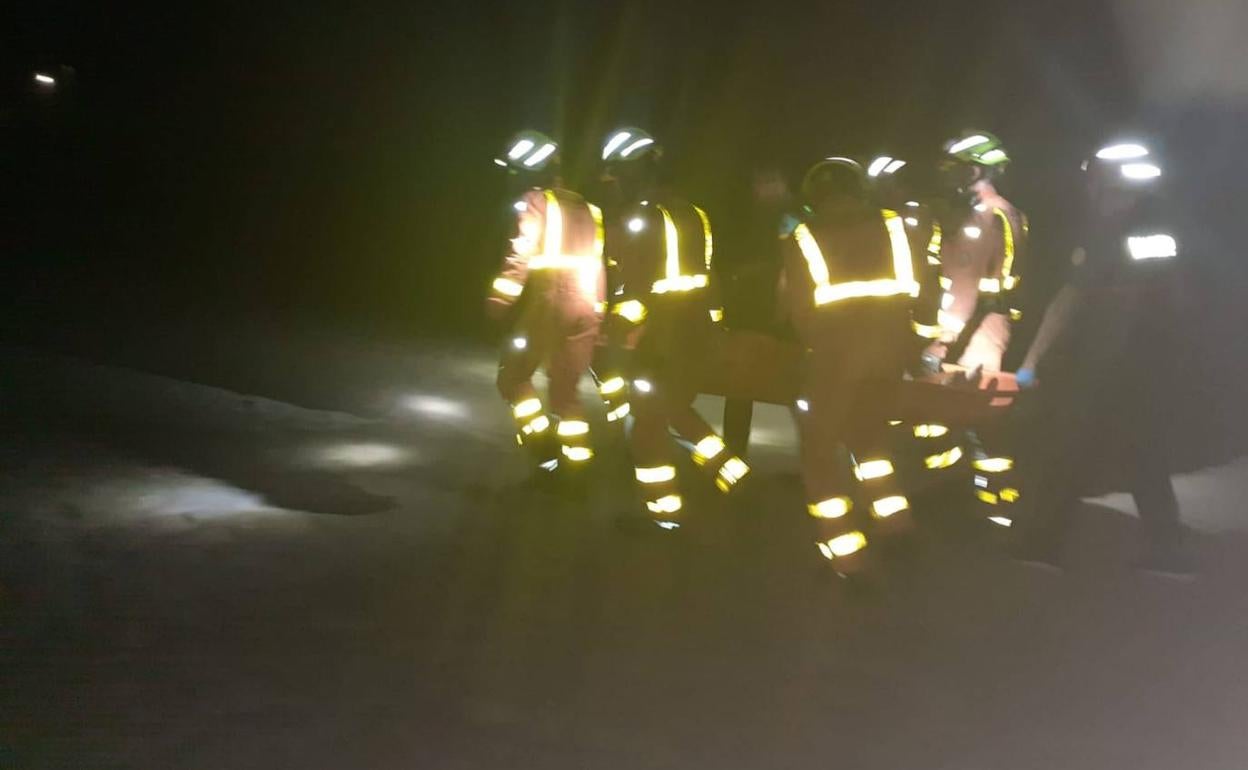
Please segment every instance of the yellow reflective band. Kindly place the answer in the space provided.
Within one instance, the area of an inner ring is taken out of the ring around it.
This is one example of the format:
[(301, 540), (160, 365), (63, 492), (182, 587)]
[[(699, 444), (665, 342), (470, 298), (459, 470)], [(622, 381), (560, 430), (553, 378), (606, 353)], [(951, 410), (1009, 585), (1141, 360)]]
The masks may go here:
[(659, 514), (673, 514), (679, 512), (683, 505), (682, 498), (678, 495), (668, 495), (655, 500), (646, 502), (647, 509), (652, 513)]
[(593, 451), (586, 447), (562, 445), (561, 450), (563, 456), (572, 462), (584, 462), (590, 460), (594, 455)]
[(1011, 519), (999, 516), (988, 517), (988, 521), (997, 525), (1008, 528), (1012, 526), (1013, 523)]
[(712, 434), (705, 437), (696, 443), (694, 448), (693, 457), (695, 463), (702, 465), (718, 456), (725, 448), (725, 443), (722, 438), (717, 435)]
[(847, 557), (864, 549), (867, 545), (867, 538), (861, 531), (854, 531), (817, 544), (822, 554), (830, 560), (839, 557)]
[(978, 288), (981, 293), (989, 293), (993, 294), (1000, 293), (1002, 284), (1000, 279), (994, 278), (983, 278), (979, 280)]
[(513, 415), (517, 418), (522, 419), (536, 414), (541, 411), (542, 406), (540, 400), (536, 398), (529, 398), (517, 403), (513, 407)]
[(1023, 314), (1021, 310), (1011, 308), (1009, 312), (1010, 319), (1013, 321), (1019, 321), (1023, 318)]
[(653, 283), (651, 289), (653, 293), (658, 294), (684, 292), (706, 287), (709, 283), (709, 277), (703, 273), (695, 275), (685, 275), (662, 279)]
[(549, 418), (545, 415), (539, 415), (522, 427), (522, 432), (526, 435), (540, 434), (549, 428), (550, 422)]
[(735, 456), (730, 458), (720, 467), (716, 481), (717, 488), (723, 492), (727, 492), (750, 472), (750, 467), (741, 459)]
[(898, 426), (902, 424), (902, 420), (889, 420), (888, 425), (893, 427)]
[(556, 432), (558, 436), (564, 437), (579, 436), (589, 434), (589, 423), (579, 420), (565, 420), (560, 422)]
[(547, 189), (544, 193), (546, 204), (546, 212), (544, 238), (544, 256), (549, 260), (561, 255), (563, 241), (563, 229), (562, 212), (555, 193)]
[(872, 512), (875, 517), (883, 519), (894, 515), (909, 508), (909, 502), (905, 496), (897, 495), (879, 499), (872, 503)]
[(894, 468), (892, 463), (888, 460), (884, 459), (872, 460), (856, 464), (854, 470), (855, 477), (860, 481), (864, 481), (891, 476), (894, 472)]
[(942, 229), (938, 223), (934, 223), (932, 235), (927, 248), (927, 254), (930, 259), (935, 259), (938, 264), (942, 245)]
[(815, 304), (819, 306), (854, 298), (878, 297), (879, 298), (911, 294), (916, 289), (917, 284), (912, 285), (891, 279), (877, 279), (879, 280), (845, 282), (832, 285), (818, 286), (815, 293)]
[(924, 459), (925, 467), (931, 470), (936, 470), (948, 468), (958, 463), (963, 458), (963, 450), (959, 447), (955, 447), (945, 452), (927, 457)]
[(806, 224), (802, 223), (796, 227), (793, 234), (807, 265), (808, 271), (817, 289), (830, 284), (830, 276), (820, 248)]
[(665, 278), (669, 280), (678, 279), (681, 275), (679, 256), (679, 235), (673, 219), (668, 210), (661, 206), (658, 207), (663, 219), (665, 246)]
[(644, 320), (647, 314), (647, 310), (644, 304), (638, 300), (634, 299), (625, 301), (615, 305), (613, 309), (614, 313), (635, 324)]
[(852, 508), (852, 502), (848, 497), (838, 496), (815, 503), (808, 504), (808, 511), (814, 518), (829, 519), (834, 519), (843, 517), (849, 513)]
[(940, 259), (931, 255), (927, 255), (927, 265), (938, 266), (943, 265)]
[(908, 238), (903, 220), (897, 212), (885, 208), (882, 213), (890, 241), (893, 258), (894, 274), (895, 280), (914, 296), (918, 296), (918, 284), (914, 277), (912, 256)]
[(912, 322), (912, 327), (917, 336), (926, 339), (938, 339), (941, 335), (944, 329), (939, 325), (929, 325), (916, 322)]
[(630, 413), (631, 407), (629, 403), (624, 403), (607, 414), (607, 418), (608, 422), (614, 422), (624, 418)]
[(594, 307), (595, 313), (602, 314), (606, 309), (606, 303), (601, 301), (595, 302)]
[(601, 383), (599, 390), (600, 394), (604, 396), (610, 396), (623, 390), (626, 383), (622, 377), (616, 376), (608, 379)]
[(1002, 277), (1008, 281), (1012, 274), (1013, 265), (1015, 260), (1015, 240), (1012, 226), (1008, 217), (1004, 211), (998, 208), (994, 208), (994, 214), (1002, 221), (1004, 244), (1004, 257), (1002, 269)]
[(524, 440), (521, 434), (517, 433), (516, 435), (516, 439), (517, 443), (519, 446), (523, 446), (524, 442)]
[(1002, 285), (1004, 290), (1010, 291), (1017, 287), (1021, 279), (1019, 276), (1013, 275), (1003, 277)]
[(639, 483), (650, 484), (662, 483), (674, 480), (676, 476), (676, 470), (674, 466), (670, 465), (652, 467), (635, 467), (635, 477)]
[(517, 297), (521, 295), (523, 291), (523, 285), (507, 277), (498, 277), (493, 282), (492, 287), (495, 292), (507, 297)]
[(712, 263), (713, 249), (713, 241), (711, 228), (708, 216), (700, 207), (693, 206), (702, 224), (704, 237), (704, 258), (705, 268), (709, 271)]
[(1010, 503), (1017, 502), (1021, 495), (1018, 489), (1012, 488), (1006, 488), (1001, 490), (999, 494), (1000, 498), (1003, 502)]
[(593, 204), (587, 204), (589, 208), (595, 227), (595, 236), (593, 256), (600, 260), (604, 253), (605, 241), (605, 231), (602, 210)]
[(947, 426), (936, 424), (915, 425), (913, 431), (913, 435), (918, 438), (938, 438), (948, 434), (949, 430)]
[(978, 499), (990, 505), (998, 505), (998, 496), (991, 492), (984, 490), (977, 490), (976, 494)]
[(722, 308), (709, 309), (709, 316), (713, 323), (718, 323), (722, 322), (725, 313)]
[(1012, 469), (1014, 464), (1012, 459), (1005, 457), (995, 457), (993, 458), (985, 458), (974, 461), (973, 466), (976, 470), (989, 473), (1001, 473)]
[(939, 281), (941, 288), (947, 291), (952, 290), (953, 282), (951, 278), (946, 276), (940, 276)]

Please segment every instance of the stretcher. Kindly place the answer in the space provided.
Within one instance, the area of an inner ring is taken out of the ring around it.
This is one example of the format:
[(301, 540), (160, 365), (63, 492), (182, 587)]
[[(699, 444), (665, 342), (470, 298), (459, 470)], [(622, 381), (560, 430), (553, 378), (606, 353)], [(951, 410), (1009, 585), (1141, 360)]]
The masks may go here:
[[(746, 453), (754, 403), (760, 402), (792, 407), (800, 396), (804, 352), (799, 344), (761, 333), (748, 331), (723, 331), (716, 336), (699, 388), (700, 392), (725, 397), (724, 428), (726, 442), (739, 454)], [(913, 424), (938, 423), (976, 428), (1004, 416), (1015, 403), (1020, 389), (1012, 373), (985, 373), (975, 382), (968, 382), (964, 372), (949, 366), (945, 371), (920, 379), (908, 379), (902, 385), (896, 419)]]

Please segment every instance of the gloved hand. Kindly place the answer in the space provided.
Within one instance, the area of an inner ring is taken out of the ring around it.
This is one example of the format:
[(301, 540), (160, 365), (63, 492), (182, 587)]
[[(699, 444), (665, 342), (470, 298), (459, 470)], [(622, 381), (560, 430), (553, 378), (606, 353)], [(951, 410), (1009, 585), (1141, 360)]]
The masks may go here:
[(1034, 370), (1029, 368), (1018, 369), (1016, 376), (1017, 383), (1021, 389), (1029, 389), (1033, 387), (1037, 384), (1036, 376)]

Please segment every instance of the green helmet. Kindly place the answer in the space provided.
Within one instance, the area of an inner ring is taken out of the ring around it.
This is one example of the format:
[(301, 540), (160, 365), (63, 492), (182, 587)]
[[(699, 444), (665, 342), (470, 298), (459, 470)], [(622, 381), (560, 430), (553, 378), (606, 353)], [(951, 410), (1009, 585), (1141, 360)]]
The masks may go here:
[(990, 168), (1002, 168), (1009, 163), (1010, 159), (1001, 141), (994, 135), (985, 131), (966, 131), (959, 137), (949, 141), (945, 147), (946, 153), (956, 160), (965, 163)]
[(652, 136), (642, 129), (631, 127), (622, 127), (610, 132), (605, 138), (602, 147), (601, 158), (604, 163), (630, 162), (646, 158), (656, 157), (659, 151), (659, 147)]
[(495, 164), (514, 172), (540, 172), (558, 160), (558, 145), (553, 139), (537, 131), (527, 130), (517, 134), (510, 139), (502, 156), (494, 160)]

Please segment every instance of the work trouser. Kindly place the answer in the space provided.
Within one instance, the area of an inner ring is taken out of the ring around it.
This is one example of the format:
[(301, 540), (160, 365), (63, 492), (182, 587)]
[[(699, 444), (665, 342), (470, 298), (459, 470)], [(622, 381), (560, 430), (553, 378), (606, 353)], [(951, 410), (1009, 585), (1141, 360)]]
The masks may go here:
[(910, 341), (906, 307), (885, 301), (822, 312), (798, 329), (808, 350), (800, 404), (796, 414), (801, 443), (801, 466), (808, 511), (817, 523), (817, 547), (841, 574), (853, 574), (866, 566), (869, 544), (879, 537), (901, 534), (912, 528), (909, 499), (901, 492), (890, 447), (889, 420), (895, 413)]
[(653, 303), (648, 317), (638, 336), (631, 366), (631, 402), (634, 421), (630, 441), (634, 464), (634, 473), (642, 500), (655, 522), (665, 529), (679, 528), (684, 499), (678, 484), (673, 436), (690, 446), (693, 462), (714, 479), (720, 492), (729, 493), (750, 471), (745, 462), (728, 451), (723, 440), (693, 407), (713, 330), (705, 308), (693, 301), (683, 302), (683, 298), (666, 298)]
[[(529, 448), (542, 468), (552, 470), (559, 465), (578, 466), (593, 458), (589, 429), (578, 393), (580, 378), (589, 370), (598, 333), (600, 318), (593, 304), (573, 285), (553, 281), (523, 309), (512, 338), (505, 342), (497, 378), (498, 391), (511, 406), (517, 425), (517, 442)], [(543, 364), (548, 378), (548, 398), (544, 406), (532, 382), (533, 374)]]
[(1084, 344), (1054, 356), (1042, 366), (1038, 408), (1024, 460), (1024, 474), (1031, 497), (1027, 519), (1020, 523), (1027, 541), (1044, 548), (1060, 548), (1081, 493), (1095, 476), (1112, 469), (1121, 471), (1122, 486), (1133, 496), (1146, 537), (1151, 546), (1164, 548), (1176, 544), (1180, 534), (1179, 509), (1169, 471), (1169, 454), (1163, 431), (1158, 428), (1169, 412), (1165, 400), (1165, 387), (1157, 381), (1158, 373), (1149, 366), (1149, 353), (1159, 339), (1146, 330), (1131, 329), (1115, 332), (1102, 326), (1095, 344)]

